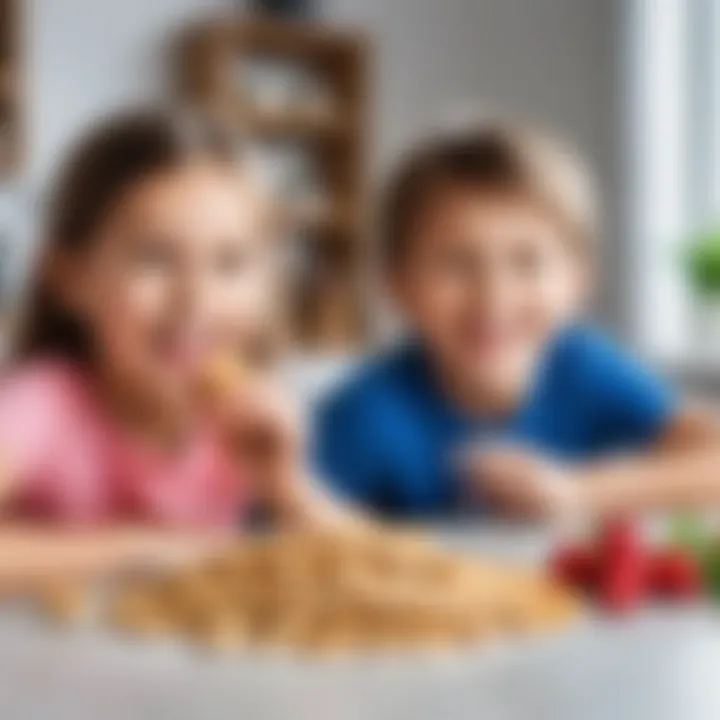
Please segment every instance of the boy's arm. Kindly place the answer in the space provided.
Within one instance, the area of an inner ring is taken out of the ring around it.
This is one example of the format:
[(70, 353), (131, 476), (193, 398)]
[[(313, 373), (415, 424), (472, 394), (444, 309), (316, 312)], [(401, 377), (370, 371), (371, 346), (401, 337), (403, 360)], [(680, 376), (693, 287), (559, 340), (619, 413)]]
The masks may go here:
[(585, 332), (572, 337), (559, 361), (565, 386), (560, 387), (575, 404), (576, 421), (597, 447), (635, 448), (634, 454), (571, 466), (560, 465), (522, 449), (503, 449), (478, 453), (472, 458), (474, 481), (505, 505), (524, 513), (577, 513), (600, 514), (720, 501), (720, 427), (713, 415), (678, 405), (671, 388), (599, 334)]
[(697, 506), (720, 501), (720, 432), (717, 421), (711, 415), (693, 410), (684, 410), (668, 421), (667, 427), (649, 451), (599, 462), (572, 466), (562, 466), (523, 449), (508, 448), (479, 452), (470, 458), (470, 470), (482, 487), (507, 508), (526, 515), (584, 515), (593, 516), (686, 506)]
[(589, 513), (605, 514), (614, 512), (689, 506), (720, 502), (720, 424), (711, 414), (687, 408), (671, 420), (651, 451), (646, 454), (594, 464), (578, 470), (579, 480), (576, 501), (579, 507)]

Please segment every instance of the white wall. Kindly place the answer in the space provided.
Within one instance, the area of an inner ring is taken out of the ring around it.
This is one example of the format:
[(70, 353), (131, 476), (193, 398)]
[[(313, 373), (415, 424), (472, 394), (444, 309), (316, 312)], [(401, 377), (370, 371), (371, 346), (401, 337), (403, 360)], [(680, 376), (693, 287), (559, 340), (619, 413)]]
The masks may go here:
[(362, 0), (320, 0), (327, 13), (337, 21), (364, 26), (372, 33), (377, 54), (375, 65), (378, 139), (377, 152), (381, 157), (448, 107), (471, 99), (491, 110), (501, 109), (550, 124), (585, 148), (599, 162), (609, 150), (608, 124), (610, 87), (608, 38), (612, 31), (612, 1), (600, 0)]
[[(375, 50), (373, 66), (376, 141), (372, 153), (378, 163), (450, 107), (473, 101), (490, 109), (499, 108), (549, 124), (578, 143), (602, 169), (611, 150), (614, 94), (611, 75), (613, 3), (601, 0), (319, 0), (323, 12), (335, 22), (366, 27)], [(185, 20), (238, 6), (231, 0), (28, 0), (27, 45), (29, 59), (30, 163), (34, 176), (49, 167), (59, 146), (91, 116), (125, 100), (161, 91), (167, 71), (165, 52), (168, 38)]]
[(232, 8), (232, 0), (27, 0), (26, 34), (29, 70), (28, 97), (29, 121), (29, 168), (33, 178), (43, 177), (65, 142), (92, 117), (126, 101), (149, 96), (162, 91), (168, 69), (166, 63), (168, 40), (182, 23), (200, 15)]
[(0, 187), (0, 239), (10, 238), (17, 249), (8, 256), (4, 254), (0, 274), (1, 285), (15, 286), (22, 279), (38, 227), (37, 199), (66, 142), (95, 116), (132, 99), (150, 96), (163, 90), (167, 73), (167, 40), (182, 23), (207, 12), (226, 11), (232, 7), (232, 0), (21, 0), (24, 59), (24, 98), (26, 122), (26, 159), (24, 171), (19, 179)]
[[(372, 168), (380, 171), (399, 147), (442, 115), (445, 108), (474, 100), (491, 110), (499, 109), (538, 120), (572, 139), (595, 163), (608, 193), (615, 187), (614, 178), (616, 92), (613, 74), (614, 0), (320, 0), (319, 4), (331, 21), (365, 27), (371, 36), (374, 53)], [(63, 144), (92, 117), (127, 100), (161, 92), (167, 75), (166, 54), (168, 37), (185, 21), (200, 15), (230, 10), (242, 3), (231, 0), (27, 0), (26, 45), (28, 56), (29, 173), (33, 191), (53, 165)], [(616, 287), (606, 297), (617, 297)]]

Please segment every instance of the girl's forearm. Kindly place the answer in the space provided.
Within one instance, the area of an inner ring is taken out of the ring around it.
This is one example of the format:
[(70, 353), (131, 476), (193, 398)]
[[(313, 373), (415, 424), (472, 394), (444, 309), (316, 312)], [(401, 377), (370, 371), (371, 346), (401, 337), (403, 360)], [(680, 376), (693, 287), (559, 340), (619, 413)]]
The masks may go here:
[(661, 510), (681, 506), (698, 506), (720, 502), (720, 449), (706, 448), (686, 451), (679, 451), (647, 458), (633, 458), (609, 462), (588, 468), (580, 472), (580, 488), (581, 504), (587, 513), (599, 515), (646, 510)]
[(17, 590), (53, 579), (90, 577), (148, 565), (155, 566), (186, 561), (218, 545), (220, 538), (168, 531), (128, 527), (103, 530), (64, 530), (43, 528), (31, 525), (10, 525), (0, 529), (0, 589)]

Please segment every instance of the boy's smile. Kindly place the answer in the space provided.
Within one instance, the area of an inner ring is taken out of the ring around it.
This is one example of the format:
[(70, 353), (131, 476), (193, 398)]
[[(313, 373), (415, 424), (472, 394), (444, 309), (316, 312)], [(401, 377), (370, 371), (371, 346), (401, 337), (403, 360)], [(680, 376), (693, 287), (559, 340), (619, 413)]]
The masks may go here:
[(392, 283), (397, 299), (411, 323), (420, 331), (444, 378), (451, 379), (453, 393), (469, 404), (494, 407), (499, 403), (513, 402), (526, 387), (546, 343), (578, 310), (584, 295), (584, 262), (562, 237), (555, 219), (528, 200), (518, 196), (457, 187), (446, 189), (429, 203), (419, 218), (411, 252), (400, 267), (395, 269)]

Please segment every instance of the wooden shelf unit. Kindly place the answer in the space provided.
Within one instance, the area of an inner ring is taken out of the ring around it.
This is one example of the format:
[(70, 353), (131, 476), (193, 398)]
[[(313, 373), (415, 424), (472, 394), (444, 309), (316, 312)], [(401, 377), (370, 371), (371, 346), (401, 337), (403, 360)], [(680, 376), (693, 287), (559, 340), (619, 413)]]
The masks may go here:
[[(321, 179), (324, 192), (322, 209), (301, 207), (287, 199), (280, 206), (281, 220), (294, 251), (303, 254), (302, 271), (293, 272), (291, 296), (286, 304), (289, 309), (292, 338), (302, 350), (345, 351), (361, 342), (366, 332), (362, 277), (365, 261), (365, 165), (367, 110), (367, 46), (363, 36), (349, 32), (338, 32), (308, 23), (263, 19), (240, 19), (202, 23), (188, 28), (179, 47), (179, 89), (182, 97), (222, 117), (251, 141), (277, 145), (292, 143), (310, 157)], [(325, 91), (326, 107), (309, 112), (307, 107), (262, 107), (252, 95), (242, 74), (243, 63), (251, 63), (259, 58), (298, 68), (316, 79)]]
[(23, 0), (0, 0), (0, 182), (9, 180), (16, 174), (20, 167), (23, 155), (23, 127), (21, 65), (20, 18)]

